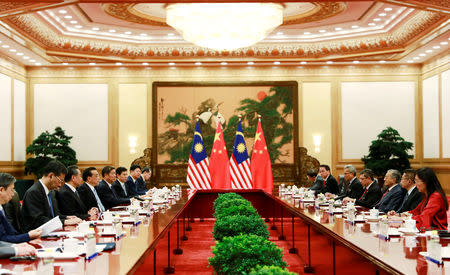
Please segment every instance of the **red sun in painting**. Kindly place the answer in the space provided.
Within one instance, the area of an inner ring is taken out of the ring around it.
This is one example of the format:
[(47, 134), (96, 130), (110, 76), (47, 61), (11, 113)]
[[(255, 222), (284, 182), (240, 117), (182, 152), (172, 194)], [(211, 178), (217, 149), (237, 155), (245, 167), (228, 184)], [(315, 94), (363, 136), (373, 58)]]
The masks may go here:
[(259, 101), (261, 101), (265, 98), (266, 98), (267, 95), (265, 91), (260, 91), (259, 93), (258, 91), (257, 97)]

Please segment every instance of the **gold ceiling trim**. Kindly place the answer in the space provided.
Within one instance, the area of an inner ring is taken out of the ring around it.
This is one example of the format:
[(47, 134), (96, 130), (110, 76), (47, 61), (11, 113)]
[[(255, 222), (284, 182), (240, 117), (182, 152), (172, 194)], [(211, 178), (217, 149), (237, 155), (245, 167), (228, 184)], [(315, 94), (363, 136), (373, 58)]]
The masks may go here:
[[(140, 12), (133, 8), (136, 4), (132, 3), (110, 3), (102, 5), (104, 12), (111, 16), (124, 21), (147, 25), (170, 27), (165, 22), (165, 18), (153, 16)], [(321, 20), (335, 16), (343, 12), (347, 8), (347, 4), (344, 2), (312, 2), (315, 6), (313, 9), (305, 13), (300, 13), (295, 15), (284, 17), (282, 25), (288, 25), (308, 23)]]
[(29, 14), (12, 17), (5, 21), (23, 35), (25, 35), (46, 50), (48, 55), (77, 55), (78, 59), (84, 55), (88, 58), (95, 58), (113, 60), (119, 58), (130, 61), (151, 60), (208, 60), (225, 59), (236, 60), (248, 58), (253, 60), (276, 59), (282, 60), (297, 59), (322, 59), (329, 58), (338, 59), (351, 56), (355, 57), (389, 51), (403, 51), (406, 45), (412, 41), (425, 35), (432, 28), (449, 18), (439, 13), (419, 11), (391, 33), (345, 39), (313, 43), (260, 43), (253, 46), (232, 51), (215, 51), (187, 44), (183, 45), (158, 45), (121, 43), (95, 39), (85, 39), (63, 36), (58, 33), (33, 15)]

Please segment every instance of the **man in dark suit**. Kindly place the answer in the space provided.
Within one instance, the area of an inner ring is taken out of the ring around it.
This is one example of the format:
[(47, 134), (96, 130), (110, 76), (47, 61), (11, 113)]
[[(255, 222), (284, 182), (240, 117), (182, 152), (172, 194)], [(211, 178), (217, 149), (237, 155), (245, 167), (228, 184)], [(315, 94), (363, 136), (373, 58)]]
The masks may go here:
[(141, 191), (142, 187), (138, 187), (144, 185), (145, 187), (145, 183), (143, 180), (141, 176), (141, 169), (139, 165), (132, 165), (130, 168), (130, 176), (128, 176), (126, 183), (129, 187), (132, 196), (134, 196), (145, 195), (146, 191)]
[[(3, 241), (13, 243), (18, 243), (27, 242), (33, 239), (38, 239), (43, 231), (40, 229), (35, 229), (23, 234), (19, 234), (13, 227), (10, 223), (5, 216), (3, 207), (0, 205), (0, 241)], [(14, 185), (15, 179), (12, 175), (5, 173), (0, 173), (0, 204), (8, 203), (12, 198), (14, 194)]]
[(405, 195), (400, 205), (396, 211), (397, 213), (401, 213), (405, 212), (410, 211), (416, 208), (421, 201), (422, 201), (423, 197), (422, 193), (419, 192), (415, 185), (415, 170), (411, 169), (406, 169), (403, 173), (401, 180), (401, 185), (406, 191)]
[(391, 169), (386, 172), (384, 180), (384, 184), (387, 189), (385, 191), (382, 197), (376, 207), (382, 212), (388, 213), (389, 211), (397, 209), (403, 201), (404, 191), (399, 183), (401, 178), (401, 175), (399, 171), (394, 169)]
[(67, 174), (65, 175), (65, 179), (66, 183), (62, 186), (56, 195), (60, 209), (61, 213), (65, 215), (73, 215), (78, 217), (84, 220), (98, 220), (98, 210), (95, 206), (88, 210), (82, 201), (76, 188), (78, 188), (83, 182), (82, 178), (81, 173), (77, 166), (74, 165), (67, 168)]
[(324, 193), (322, 194), (330, 193), (335, 195), (339, 193), (339, 190), (337, 180), (332, 176), (330, 172), (330, 168), (328, 165), (322, 164), (319, 168), (319, 173), (321, 177), (323, 180), (323, 184), (321, 188), (318, 193)]
[(147, 182), (150, 181), (152, 173), (151, 169), (149, 167), (145, 167), (142, 169), (141, 178), (142, 180), (137, 187), (138, 187), (138, 192), (141, 193), (147, 193), (148, 189), (147, 188)]
[(21, 205), (19, 195), (15, 190), (12, 198), (9, 202), (2, 205), (6, 217), (9, 222), (14, 228), (17, 232), (22, 232), (20, 218), (21, 220), (20, 213)]
[(116, 173), (114, 167), (110, 166), (105, 166), (102, 170), (102, 175), (103, 179), (96, 188), (98, 194), (104, 207), (107, 209), (123, 204), (130, 204), (131, 202), (129, 198), (120, 198), (112, 187), (112, 183), (116, 180)]
[(97, 192), (95, 188), (99, 183), (99, 173), (95, 167), (87, 167), (83, 172), (82, 178), (84, 182), (77, 190), (86, 208), (90, 209), (97, 208), (100, 213), (106, 210), (100, 199)]
[(31, 186), (26, 192), (23, 199), (22, 212), (21, 210), (23, 224), (22, 228), (27, 231), (38, 227), (42, 225), (58, 215), (64, 225), (73, 225), (78, 224), (82, 220), (74, 216), (65, 216), (60, 213), (57, 201), (53, 192), (64, 184), (64, 177), (67, 172), (67, 170), (63, 164), (56, 160), (52, 160), (44, 167), (42, 178)]
[(342, 187), (338, 196), (335, 197), (336, 200), (341, 200), (347, 197), (354, 199), (360, 198), (362, 194), (364, 191), (364, 189), (359, 180), (357, 179), (356, 174), (356, 170), (354, 166), (352, 165), (345, 165), (344, 168), (344, 175), (343, 180)]
[(380, 199), (382, 195), (381, 190), (377, 183), (374, 180), (374, 174), (372, 170), (368, 169), (365, 169), (360, 172), (359, 180), (364, 188), (364, 191), (360, 198), (354, 199), (348, 197), (344, 198), (343, 203), (345, 204), (349, 202), (353, 202), (357, 205), (362, 206), (368, 208), (373, 208), (377, 204)]
[(112, 187), (118, 196), (118, 197), (123, 198), (132, 198), (133, 196), (129, 185), (126, 184), (128, 173), (127, 169), (124, 167), (117, 167), (116, 170), (116, 175), (117, 179), (116, 180), (112, 185)]
[(323, 180), (320, 176), (315, 169), (309, 169), (307, 172), (307, 177), (308, 181), (312, 183), (312, 186), (308, 189), (313, 190), (314, 190), (316, 194), (320, 191), (323, 185)]

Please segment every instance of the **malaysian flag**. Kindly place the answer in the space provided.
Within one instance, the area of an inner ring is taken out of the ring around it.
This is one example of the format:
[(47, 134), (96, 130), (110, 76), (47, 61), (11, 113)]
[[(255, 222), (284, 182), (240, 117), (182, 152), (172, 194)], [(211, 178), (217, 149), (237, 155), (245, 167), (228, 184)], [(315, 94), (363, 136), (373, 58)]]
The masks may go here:
[(239, 119), (233, 150), (230, 160), (230, 165), (231, 185), (233, 189), (252, 189), (252, 178), (250, 168), (250, 161), (247, 150), (242, 129), (241, 119)]
[(195, 129), (192, 148), (189, 160), (189, 163), (187, 173), (187, 181), (189, 185), (192, 189), (211, 189), (211, 179), (209, 171), (209, 163), (205, 149), (201, 131), (199, 126), (198, 117)]

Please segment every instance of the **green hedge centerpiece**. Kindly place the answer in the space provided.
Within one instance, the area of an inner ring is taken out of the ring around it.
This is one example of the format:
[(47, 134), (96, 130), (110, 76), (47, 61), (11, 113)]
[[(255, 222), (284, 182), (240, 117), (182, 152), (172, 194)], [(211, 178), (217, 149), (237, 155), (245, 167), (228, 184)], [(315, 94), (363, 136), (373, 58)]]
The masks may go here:
[(251, 234), (263, 237), (268, 240), (269, 234), (267, 226), (260, 216), (246, 216), (236, 215), (234, 216), (227, 216), (216, 220), (213, 230), (213, 235), (214, 239), (218, 241), (222, 241), (224, 237), (229, 237), (236, 236), (240, 234)]
[(269, 265), (279, 266), (283, 268), (288, 265), (282, 260), (282, 250), (274, 244), (264, 237), (253, 235), (239, 235), (234, 237), (226, 237), (213, 248), (214, 257), (209, 258), (209, 263), (218, 274), (247, 274), (254, 268), (258, 266)]
[(217, 199), (215, 200), (213, 205), (213, 209), (216, 210), (217, 207), (224, 202), (229, 200), (236, 199), (242, 199), (244, 198), (240, 195), (235, 193), (222, 193), (224, 194), (219, 194)]
[(258, 266), (249, 273), (249, 275), (295, 275), (298, 273), (291, 272), (285, 268), (277, 267), (279, 266), (275, 266), (271, 265), (273, 266)]
[(217, 205), (216, 204), (215, 213), (221, 212), (224, 209), (234, 206), (238, 206), (243, 205), (250, 207), (253, 207), (250, 201), (247, 200), (242, 198), (243, 199), (232, 199), (224, 201)]
[(229, 216), (239, 215), (244, 216), (253, 216), (260, 217), (258, 213), (254, 207), (246, 204), (243, 204), (239, 205), (233, 205), (227, 208), (221, 208), (219, 209), (213, 214), (216, 219), (220, 219)]

